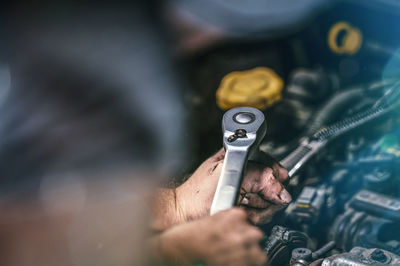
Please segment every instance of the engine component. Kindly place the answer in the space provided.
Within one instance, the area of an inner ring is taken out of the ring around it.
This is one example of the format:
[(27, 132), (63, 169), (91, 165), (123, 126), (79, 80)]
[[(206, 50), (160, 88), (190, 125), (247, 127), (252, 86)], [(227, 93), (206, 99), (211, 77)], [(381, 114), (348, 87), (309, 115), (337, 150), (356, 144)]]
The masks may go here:
[(281, 94), (283, 87), (283, 81), (272, 69), (264, 67), (259, 67), (241, 72), (237, 71), (230, 73), (223, 78), (219, 87), (216, 93), (217, 104), (221, 109), (225, 110), (239, 106), (249, 106), (263, 110), (270, 106), (281, 99)]
[[(385, 143), (389, 136), (395, 136), (392, 134), (384, 136), (367, 149), (363, 148), (360, 154), (347, 154), (346, 156), (351, 159), (336, 169), (331, 177), (330, 181), (336, 189), (335, 195), (342, 200), (340, 205), (343, 206), (349, 200), (358, 189), (366, 189), (370, 191), (392, 196), (398, 195), (400, 182), (397, 177), (399, 172), (399, 157), (393, 154), (388, 152), (388, 150), (392, 151), (393, 149), (391, 143)], [(389, 144), (389, 148), (386, 147)]]
[(311, 136), (304, 138), (299, 147), (282, 160), (281, 163), (289, 172), (289, 176), (293, 176), (308, 160), (330, 141), (345, 133), (385, 114), (392, 110), (398, 102), (400, 91), (398, 87), (400, 83), (396, 83), (391, 86), (379, 100), (369, 109), (351, 116), (328, 127), (321, 129)]
[(339, 81), (337, 77), (333, 74), (327, 73), (321, 69), (314, 70), (304, 69), (300, 69), (292, 73), (288, 84), (286, 90), (286, 96), (287, 96), (298, 101), (305, 102), (316, 103), (324, 99), (338, 89), (339, 85)]
[(246, 107), (239, 107), (230, 110), (225, 113), (222, 121), (223, 141), (224, 147), (226, 151), (225, 158), (218, 184), (211, 208), (210, 213), (213, 214), (219, 211), (231, 208), (235, 205), (247, 160), (250, 157), (256, 152), (261, 141), (264, 137), (266, 133), (266, 125), (264, 116), (262, 112), (254, 108)]
[(318, 250), (314, 252), (306, 248), (297, 248), (292, 251), (292, 256), (290, 261), (290, 265), (293, 266), (307, 266), (312, 262), (324, 256), (325, 255), (335, 247), (335, 241), (331, 241), (325, 245)]
[(312, 259), (315, 260), (316, 260), (322, 257), (328, 253), (330, 251), (335, 248), (336, 243), (334, 241), (330, 241), (322, 247), (316, 251), (312, 253)]
[(318, 218), (321, 211), (325, 203), (326, 195), (326, 190), (325, 186), (319, 187), (319, 188), (307, 186), (303, 188), (303, 189), (296, 201), (293, 208), (290, 213), (290, 219), (297, 223), (304, 223), (309, 224), (315, 223)]
[(360, 247), (354, 247), (350, 252), (334, 255), (328, 258), (324, 259), (321, 265), (324, 266), (339, 266), (337, 265), (346, 266), (364, 266), (373, 265), (377, 266), (394, 265), (400, 265), (400, 257), (394, 254), (387, 251), (375, 248), (373, 249), (367, 249)]
[(288, 265), (292, 252), (295, 248), (306, 247), (308, 243), (308, 236), (301, 232), (293, 230), (280, 226), (274, 226), (271, 231), (270, 235), (267, 239), (264, 244), (265, 248), (264, 249), (269, 259), (268, 265)]
[(372, 191), (362, 190), (356, 194), (348, 205), (357, 210), (363, 211), (379, 217), (384, 217), (388, 219), (400, 222), (400, 201), (393, 198), (387, 197), (383, 195), (371, 192)]
[(354, 162), (353, 168), (358, 167), (363, 170), (363, 187), (368, 190), (379, 193), (392, 194), (396, 194), (398, 189), (397, 190), (397, 185), (398, 181), (395, 177), (398, 160), (396, 156), (386, 153), (386, 154), (381, 153), (376, 156), (371, 156), (363, 157)]
[(392, 182), (392, 176), (390, 171), (384, 170), (386, 171), (382, 171), (375, 169), (374, 170), (374, 171), (364, 176), (364, 187), (370, 190), (375, 190), (378, 192), (382, 192), (390, 190), (391, 180)]
[(290, 265), (293, 266), (308, 266), (310, 262), (312, 259), (312, 252), (310, 249), (304, 248), (297, 248), (292, 251), (292, 256), (290, 261)]
[(333, 240), (337, 243), (337, 247), (343, 250), (349, 250), (355, 246), (359, 246), (367, 248), (371, 248), (378, 247), (400, 255), (400, 248), (399, 211), (400, 201), (398, 200), (365, 190), (362, 190), (353, 197), (351, 201), (347, 204), (345, 213), (337, 218), (330, 229), (329, 238)]
[[(357, 28), (352, 26), (346, 22), (342, 21), (333, 25), (330, 30), (328, 36), (328, 44), (330, 49), (334, 52), (338, 54), (347, 54), (352, 55), (358, 52), (361, 47), (362, 41), (362, 35), (361, 31)], [(338, 44), (338, 38), (341, 33), (344, 33), (341, 44)]]
[(355, 101), (363, 96), (365, 92), (362, 88), (353, 88), (348, 90), (343, 91), (336, 94), (331, 98), (327, 101), (324, 104), (313, 116), (311, 120), (309, 125), (307, 126), (307, 130), (306, 135), (310, 135), (313, 134), (322, 127), (326, 125), (334, 122), (337, 118), (338, 114), (342, 113), (350, 107)]

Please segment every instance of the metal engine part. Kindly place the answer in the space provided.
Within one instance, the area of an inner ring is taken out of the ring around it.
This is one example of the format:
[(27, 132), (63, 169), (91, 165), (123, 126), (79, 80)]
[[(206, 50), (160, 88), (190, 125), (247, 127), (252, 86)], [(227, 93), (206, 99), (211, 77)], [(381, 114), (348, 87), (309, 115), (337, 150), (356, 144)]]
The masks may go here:
[(396, 265), (400, 265), (400, 257), (394, 254), (387, 251), (375, 248), (373, 249), (368, 249), (360, 247), (354, 247), (350, 252), (334, 255), (330, 257), (323, 260), (321, 266), (365, 266), (372, 265), (377, 266)]
[(265, 248), (264, 249), (267, 254), (269, 258), (268, 265), (288, 265), (291, 257), (292, 251), (297, 248), (303, 247), (307, 247), (308, 240), (308, 236), (301, 232), (293, 230), (280, 226), (274, 226), (271, 231), (270, 236), (266, 240), (264, 244)]
[(332, 187), (328, 187), (324, 185), (318, 187), (314, 187), (308, 186), (304, 187), (300, 194), (296, 200), (288, 209), (289, 215), (289, 219), (296, 223), (307, 224), (313, 224), (317, 223), (320, 218), (321, 212), (330, 208), (326, 205), (333, 205), (334, 201), (332, 194)]
[(343, 250), (349, 250), (355, 246), (359, 246), (367, 248), (380, 248), (394, 253), (400, 255), (400, 201), (396, 199), (372, 192), (366, 190), (362, 190), (355, 195), (347, 205), (345, 213), (339, 216), (334, 222), (330, 230), (329, 239), (334, 240), (339, 248)]
[(290, 261), (290, 265), (293, 266), (306, 266), (310, 265), (310, 263), (317, 260), (325, 255), (329, 252), (335, 247), (336, 243), (334, 241), (330, 241), (332, 242), (329, 242), (318, 250), (314, 252), (308, 249), (304, 248), (297, 248), (292, 251), (292, 256)]

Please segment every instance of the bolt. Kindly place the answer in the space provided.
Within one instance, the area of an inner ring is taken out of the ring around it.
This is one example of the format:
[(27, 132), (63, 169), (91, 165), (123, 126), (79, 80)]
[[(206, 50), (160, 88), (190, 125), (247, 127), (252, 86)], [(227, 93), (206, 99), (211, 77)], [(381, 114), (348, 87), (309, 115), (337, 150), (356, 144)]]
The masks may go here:
[(376, 249), (371, 253), (370, 258), (376, 261), (384, 263), (385, 261), (386, 263), (387, 257), (383, 251), (379, 249)]

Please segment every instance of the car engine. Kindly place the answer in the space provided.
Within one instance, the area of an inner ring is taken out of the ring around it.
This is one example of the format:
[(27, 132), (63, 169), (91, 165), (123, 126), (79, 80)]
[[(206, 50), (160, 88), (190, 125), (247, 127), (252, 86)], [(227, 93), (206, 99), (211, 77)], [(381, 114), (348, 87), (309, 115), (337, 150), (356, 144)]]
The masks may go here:
[[(190, 90), (186, 98), (191, 108), (191, 121), (203, 121), (202, 125), (193, 122), (191, 137), (198, 140), (199, 145), (192, 146), (193, 167), (220, 145), (219, 138), (206, 143), (202, 140), (213, 135), (221, 135), (219, 122), (224, 110), (247, 103), (264, 111), (268, 125), (267, 135), (259, 148), (277, 159), (289, 170), (290, 182), (287, 187), (293, 198), (292, 203), (268, 224), (262, 227), (265, 233), (263, 247), (269, 258), (268, 265), (400, 265), (400, 111), (399, 106), (400, 82), (400, 55), (397, 49), (400, 45), (400, 4), (395, 1), (377, 1), (332, 1), (310, 17), (302, 18), (299, 28), (281, 35), (261, 32), (229, 36), (219, 43), (194, 54), (187, 55), (182, 59), (188, 67), (185, 72), (188, 76)], [(259, 87), (267, 87), (269, 94), (256, 96)], [(248, 95), (242, 95), (244, 91), (251, 91)], [(246, 90), (242, 88), (241, 82), (245, 83)], [(209, 102), (217, 102), (211, 108)]]

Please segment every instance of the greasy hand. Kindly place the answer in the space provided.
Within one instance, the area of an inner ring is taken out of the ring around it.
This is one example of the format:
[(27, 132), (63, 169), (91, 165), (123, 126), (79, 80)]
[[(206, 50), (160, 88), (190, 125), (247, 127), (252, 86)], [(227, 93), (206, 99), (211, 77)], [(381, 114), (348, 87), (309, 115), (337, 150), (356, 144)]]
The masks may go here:
[(222, 211), (212, 216), (175, 226), (165, 231), (153, 240), (153, 245), (155, 248), (156, 256), (163, 262), (169, 262), (176, 263), (180, 265), (192, 265), (198, 262), (206, 263), (208, 265), (235, 265), (239, 266), (256, 265), (264, 265), (267, 259), (265, 254), (260, 247), (259, 242), (263, 237), (263, 232), (248, 223), (246, 212), (239, 208), (233, 208), (229, 210)]
[[(269, 221), (276, 212), (285, 206), (291, 201), (291, 196), (283, 186), (288, 180), (288, 172), (276, 162), (268, 158), (268, 161), (262, 160), (270, 166), (270, 168), (258, 163), (248, 163), (244, 179), (241, 186), (238, 204), (245, 207), (248, 212), (250, 220), (254, 223), (265, 223)], [(199, 167), (187, 181), (176, 189), (177, 205), (185, 220), (191, 220), (209, 215), (211, 205), (221, 171), (225, 153), (226, 152), (222, 149), (204, 162)]]

